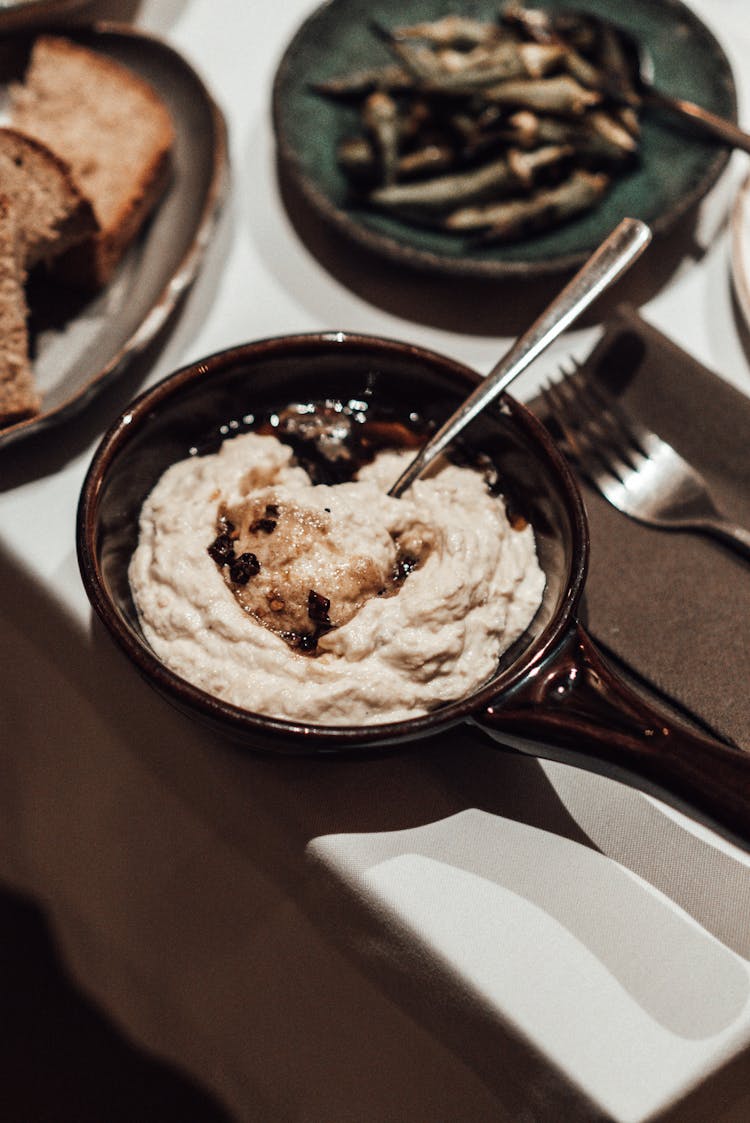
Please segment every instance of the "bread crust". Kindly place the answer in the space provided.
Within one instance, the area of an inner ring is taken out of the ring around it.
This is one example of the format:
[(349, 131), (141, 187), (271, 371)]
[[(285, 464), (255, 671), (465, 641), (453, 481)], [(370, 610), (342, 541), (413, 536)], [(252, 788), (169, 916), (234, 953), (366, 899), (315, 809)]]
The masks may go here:
[[(82, 194), (89, 197), (100, 228), (98, 233), (61, 259), (57, 268), (68, 281), (97, 289), (107, 283), (121, 258), (168, 185), (174, 129), (167, 106), (148, 82), (116, 61), (79, 44), (57, 36), (42, 35), (35, 42), (25, 80), (11, 90), (13, 125), (50, 145), (67, 164)], [(108, 104), (115, 119), (110, 121), (103, 113), (102, 104)]]
[(0, 428), (36, 415), (42, 406), (36, 387), (29, 353), (28, 316), (25, 286), (29, 271), (41, 263), (47, 264), (70, 247), (97, 232), (98, 226), (90, 202), (83, 197), (73, 181), (68, 166), (42, 142), (10, 128), (0, 128), (0, 188), (3, 192), (0, 202)]
[(168, 153), (163, 153), (149, 173), (140, 194), (129, 199), (122, 211), (117, 224), (77, 243), (55, 260), (54, 267), (55, 274), (62, 280), (81, 288), (100, 288), (108, 283), (128, 247), (135, 238), (167, 187), (171, 176), (171, 162)]
[(23, 262), (23, 251), (13, 203), (8, 197), (0, 195), (0, 427), (5, 427), (33, 416), (40, 411), (41, 401), (35, 386), (28, 350), (27, 309), (24, 288), (26, 274)]
[(98, 225), (91, 204), (81, 193), (73, 180), (68, 165), (46, 145), (37, 139), (12, 128), (0, 126), (0, 188), (14, 206), (23, 265), (28, 270), (43, 260), (47, 263), (76, 243), (97, 233)]

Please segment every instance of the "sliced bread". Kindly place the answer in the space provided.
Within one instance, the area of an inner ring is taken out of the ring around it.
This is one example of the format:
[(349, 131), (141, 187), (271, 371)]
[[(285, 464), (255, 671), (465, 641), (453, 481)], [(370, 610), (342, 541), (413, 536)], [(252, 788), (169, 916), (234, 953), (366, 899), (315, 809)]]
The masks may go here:
[(74, 180), (82, 194), (91, 201), (100, 231), (61, 258), (67, 279), (96, 288), (107, 283), (121, 257), (168, 183), (170, 152), (175, 138), (170, 112), (155, 90), (141, 77), (108, 56), (61, 37), (44, 35), (36, 38), (24, 81), (11, 89), (12, 126), (43, 141), (69, 165)]
[(81, 194), (72, 179), (68, 166), (44, 144), (13, 129), (0, 128), (0, 190), (13, 205), (23, 266), (28, 270), (41, 261), (48, 261), (97, 231), (98, 227), (91, 205)]
[(27, 309), (24, 287), (26, 274), (23, 262), (22, 240), (12, 201), (4, 196), (0, 196), (0, 427), (4, 427), (36, 414), (40, 408), (40, 399), (35, 386), (28, 352)]
[(98, 228), (91, 206), (78, 191), (65, 164), (41, 142), (12, 129), (0, 128), (0, 322), (0, 429), (39, 412), (40, 400), (35, 387), (29, 352), (25, 287), (28, 271), (41, 262), (48, 263), (73, 245), (96, 232)]

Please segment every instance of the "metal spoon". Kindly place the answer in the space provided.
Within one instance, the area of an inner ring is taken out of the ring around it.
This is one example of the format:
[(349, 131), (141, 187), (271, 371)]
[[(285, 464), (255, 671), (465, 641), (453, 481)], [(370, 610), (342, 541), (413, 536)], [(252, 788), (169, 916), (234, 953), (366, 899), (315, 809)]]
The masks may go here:
[[(667, 110), (673, 112), (697, 125), (704, 131), (740, 149), (750, 153), (750, 135), (728, 120), (719, 116), (689, 100), (667, 94), (654, 85), (654, 63), (651, 54), (645, 45), (630, 32), (609, 21), (598, 19), (598, 23), (609, 26), (619, 39), (624, 51), (633, 62), (634, 71), (632, 76), (634, 81), (635, 105), (645, 105)], [(632, 100), (626, 96), (617, 97), (623, 93), (616, 87), (611, 89), (608, 83), (604, 86), (606, 91), (617, 99), (633, 104)]]
[(411, 484), (463, 429), (489, 404), (559, 335), (575, 321), (592, 302), (616, 280), (641, 254), (651, 239), (651, 229), (639, 219), (624, 218), (546, 309), (517, 341), (455, 412), (429, 439), (389, 491), (390, 496), (400, 497)]

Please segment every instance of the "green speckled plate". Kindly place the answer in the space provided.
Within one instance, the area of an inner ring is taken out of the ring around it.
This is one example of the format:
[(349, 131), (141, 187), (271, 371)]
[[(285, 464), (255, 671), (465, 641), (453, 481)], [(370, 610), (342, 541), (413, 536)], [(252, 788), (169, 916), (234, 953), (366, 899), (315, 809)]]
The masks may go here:
[[(347, 184), (334, 158), (337, 140), (356, 129), (357, 112), (314, 94), (310, 84), (348, 71), (365, 68), (391, 58), (387, 49), (368, 29), (371, 21), (387, 26), (427, 19), (462, 10), (490, 20), (497, 12), (499, 0), (474, 0), (469, 4), (448, 0), (331, 0), (313, 13), (294, 36), (279, 65), (273, 88), (274, 125), (281, 164), (318, 214), (354, 242), (396, 262), (439, 273), (500, 278), (544, 275), (571, 270), (584, 260), (625, 214), (641, 218), (659, 235), (672, 228), (711, 188), (728, 162), (729, 150), (688, 132), (678, 121), (647, 111), (642, 116), (641, 165), (617, 181), (595, 210), (556, 229), (510, 245), (468, 249), (462, 239), (347, 205)], [(656, 83), (663, 91), (684, 96), (735, 122), (737, 113), (735, 87), (729, 62), (713, 35), (680, 0), (630, 0), (624, 5), (611, 0), (580, 0), (576, 7), (616, 21), (646, 43), (654, 59)], [(537, 0), (538, 6), (552, 7), (551, 0)]]

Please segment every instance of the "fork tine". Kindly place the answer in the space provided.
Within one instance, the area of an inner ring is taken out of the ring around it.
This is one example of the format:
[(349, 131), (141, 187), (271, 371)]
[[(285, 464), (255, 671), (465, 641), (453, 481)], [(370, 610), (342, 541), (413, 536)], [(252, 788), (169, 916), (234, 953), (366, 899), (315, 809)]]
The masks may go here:
[(596, 460), (589, 435), (573, 418), (571, 409), (562, 388), (563, 383), (549, 381), (542, 388), (542, 394), (547, 410), (549, 418), (553, 419), (562, 434), (569, 452), (576, 460), (582, 471), (595, 483), (597, 473)]
[(618, 427), (622, 439), (626, 444), (634, 447), (644, 456), (649, 456), (649, 432), (643, 425), (625, 411), (616, 396), (603, 385), (600, 380), (587, 377), (583, 366), (577, 360), (572, 359), (574, 370), (569, 376), (578, 380), (591, 401), (600, 413), (605, 413), (614, 425)]
[(596, 404), (585, 393), (586, 381), (575, 372), (571, 373), (562, 370), (563, 378), (555, 383), (550, 382), (543, 393), (548, 411), (563, 434), (569, 452), (574, 456), (580, 469), (596, 487), (602, 487), (607, 479), (622, 482), (623, 476), (634, 469), (617, 428), (607, 416), (601, 416)]
[(658, 434), (634, 423), (602, 386), (587, 378), (585, 370), (574, 361), (573, 371), (560, 367), (561, 379), (548, 381), (541, 390), (547, 414), (546, 421), (556, 436), (563, 435), (565, 452), (576, 460), (579, 470), (612, 506), (640, 522), (656, 527), (710, 533), (736, 546), (745, 554), (750, 547), (750, 537), (747, 531), (732, 524), (718, 509), (701, 474)]
[(580, 368), (565, 380), (567, 398), (571, 409), (575, 409), (581, 425), (586, 428), (592, 444), (602, 461), (611, 472), (619, 477), (624, 467), (634, 469), (633, 443), (628, 432), (621, 424), (621, 420), (612, 408), (609, 400), (595, 393), (590, 381)]
[(622, 483), (630, 472), (638, 469), (648, 455), (648, 449), (631, 428), (626, 416), (617, 402), (602, 388), (592, 383), (578, 363), (572, 371), (561, 366), (562, 380), (557, 383), (558, 392), (555, 398), (558, 413), (565, 413), (569, 430), (577, 430), (579, 451), (585, 445), (588, 457), (595, 456), (601, 468)]

